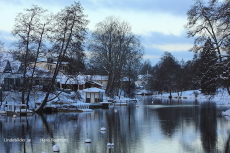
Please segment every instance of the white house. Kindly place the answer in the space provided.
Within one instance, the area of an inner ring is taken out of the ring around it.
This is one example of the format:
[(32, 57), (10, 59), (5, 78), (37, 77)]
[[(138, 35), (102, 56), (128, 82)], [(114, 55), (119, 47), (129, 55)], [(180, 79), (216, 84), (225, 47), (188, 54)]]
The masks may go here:
[(95, 88), (88, 88), (83, 90), (85, 94), (85, 102), (88, 103), (94, 103), (103, 102), (103, 96), (105, 92), (104, 90), (94, 87)]

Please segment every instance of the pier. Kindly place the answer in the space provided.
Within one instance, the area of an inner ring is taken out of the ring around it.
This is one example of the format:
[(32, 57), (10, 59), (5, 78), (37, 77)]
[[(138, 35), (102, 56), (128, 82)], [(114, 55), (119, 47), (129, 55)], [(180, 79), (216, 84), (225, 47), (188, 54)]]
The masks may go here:
[(29, 110), (26, 104), (3, 104), (3, 113), (4, 111), (6, 115), (11, 116), (15, 115), (20, 116), (29, 116), (33, 114), (33, 111)]

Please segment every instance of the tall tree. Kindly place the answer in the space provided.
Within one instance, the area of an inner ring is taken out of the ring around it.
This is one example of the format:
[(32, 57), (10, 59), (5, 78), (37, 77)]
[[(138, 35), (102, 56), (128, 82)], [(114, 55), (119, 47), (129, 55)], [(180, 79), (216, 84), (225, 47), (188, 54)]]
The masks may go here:
[(221, 45), (225, 39), (225, 34), (221, 33), (219, 27), (217, 20), (218, 20), (218, 15), (219, 13), (217, 5), (215, 2), (210, 2), (209, 4), (205, 4), (204, 2), (200, 0), (196, 0), (196, 2), (195, 3), (187, 13), (188, 18), (188, 22), (185, 26), (186, 30), (187, 28), (187, 33), (188, 37), (192, 37), (196, 36), (194, 43), (194, 47), (191, 49), (195, 52), (197, 52), (202, 51), (203, 47), (203, 45), (207, 39), (208, 37), (212, 40), (214, 47), (215, 50), (218, 54), (219, 60), (222, 61), (221, 54)]
[(110, 16), (105, 19), (104, 21), (100, 22), (96, 25), (96, 29), (93, 33), (91, 37), (95, 43), (91, 43), (89, 46), (89, 50), (92, 51), (93, 57), (92, 62), (99, 65), (105, 69), (108, 76), (108, 82), (106, 90), (106, 94), (110, 96), (118, 95), (119, 89), (121, 86), (121, 79), (124, 75), (126, 70), (125, 67), (131, 59), (136, 59), (132, 57), (141, 57), (143, 53), (143, 49), (140, 42), (139, 38), (131, 32), (131, 27), (126, 21), (121, 21), (117, 18)]
[[(14, 44), (16, 47), (16, 51), (14, 53), (19, 60), (22, 61), (23, 67), (23, 77), (22, 90), (21, 88), (22, 94), (22, 98), (21, 100), (24, 105), (25, 102), (25, 95), (27, 90), (30, 91), (29, 88), (32, 81), (33, 76), (36, 63), (38, 56), (41, 52), (42, 47), (44, 47), (44, 36), (46, 34), (47, 28), (48, 23), (49, 25), (50, 19), (47, 18), (47, 14), (45, 14), (47, 11), (35, 5), (30, 9), (25, 9), (25, 13), (19, 13), (16, 18), (15, 21), (14, 29), (13, 29), (12, 33), (17, 39), (17, 40)], [(27, 72), (28, 67), (31, 62), (35, 63), (34, 64), (34, 67), (31, 79), (28, 79)], [(29, 98), (29, 94), (28, 93), (27, 99)]]
[(141, 69), (139, 73), (140, 74), (144, 75), (150, 73), (152, 69), (152, 66), (150, 60), (145, 60), (142, 65), (141, 68)]
[(204, 2), (200, 0), (196, 0), (196, 2), (195, 3), (187, 13), (188, 17), (188, 23), (184, 26), (187, 28), (188, 32), (188, 37), (195, 37), (194, 47), (192, 49), (193, 51), (198, 52), (202, 52), (202, 51), (205, 46), (203, 45), (208, 38), (210, 38), (212, 44), (215, 51), (216, 51), (218, 59), (218, 66), (219, 66), (218, 70), (220, 82), (224, 82), (221, 85), (227, 88), (229, 95), (230, 93), (230, 86), (226, 86), (230, 81), (229, 82), (230, 74), (227, 67), (226, 66), (228, 62), (226, 61), (226, 57), (229, 57), (229, 48), (230, 38), (229, 29), (230, 21), (229, 14), (230, 14), (229, 10), (230, 4), (229, 0), (223, 1), (211, 0), (207, 3), (204, 3)]
[[(163, 56), (161, 57), (161, 61), (159, 62), (158, 67), (156, 70), (153, 78), (155, 83), (154, 84), (155, 87), (158, 87), (154, 90), (160, 91), (157, 89), (161, 89), (161, 91), (166, 91), (170, 93), (170, 98), (171, 96), (171, 92), (174, 90), (176, 90), (177, 84), (177, 75), (178, 70), (180, 67), (179, 63), (176, 60), (170, 52), (165, 52)], [(161, 88), (158, 88), (159, 87)]]
[(4, 49), (4, 45), (0, 40), (0, 51), (3, 51)]
[[(43, 108), (49, 100), (49, 96), (55, 83), (56, 78), (59, 72), (59, 70), (66, 55), (73, 55), (83, 48), (83, 43), (87, 33), (87, 29), (86, 27), (88, 23), (88, 20), (86, 20), (86, 16), (83, 12), (83, 8), (80, 3), (81, 2), (73, 2), (75, 3), (70, 6), (66, 7), (58, 13), (55, 17), (55, 21), (53, 25), (53, 29), (52, 34), (50, 37), (50, 43), (52, 44), (52, 48), (50, 49), (50, 53), (57, 58), (56, 66), (54, 70), (54, 73), (47, 92), (43, 101), (39, 108), (35, 111), (40, 112), (41, 112)], [(73, 49), (74, 46), (74, 51)]]
[(217, 63), (218, 58), (213, 46), (211, 42), (211, 39), (208, 39), (204, 45), (203, 51), (200, 54), (200, 60), (202, 61), (200, 65), (199, 65), (201, 72), (202, 75), (201, 80), (201, 91), (202, 93), (210, 95), (210, 94), (214, 94), (216, 90), (218, 83), (217, 85), (218, 80), (217, 67), (216, 69)]

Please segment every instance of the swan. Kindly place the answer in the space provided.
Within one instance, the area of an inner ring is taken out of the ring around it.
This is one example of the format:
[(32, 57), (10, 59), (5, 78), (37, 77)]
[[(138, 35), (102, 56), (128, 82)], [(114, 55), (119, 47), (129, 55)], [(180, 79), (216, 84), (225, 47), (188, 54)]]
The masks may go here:
[(114, 146), (114, 143), (107, 143), (107, 146)]
[(91, 139), (87, 139), (86, 138), (85, 143), (91, 143)]
[(59, 145), (54, 145), (53, 148), (53, 152), (59, 152), (60, 150), (60, 149)]
[(111, 144), (112, 143), (107, 143), (107, 146), (110, 146)]
[(105, 131), (107, 129), (105, 127), (101, 127), (100, 130), (101, 131)]

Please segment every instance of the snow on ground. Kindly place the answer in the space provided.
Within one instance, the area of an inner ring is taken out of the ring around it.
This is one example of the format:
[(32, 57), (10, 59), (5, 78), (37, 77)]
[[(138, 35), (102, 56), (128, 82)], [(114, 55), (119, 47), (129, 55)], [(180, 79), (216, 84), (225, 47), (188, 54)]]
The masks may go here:
[[(206, 95), (202, 94), (199, 90), (196, 90), (184, 91), (178, 95), (178, 93), (172, 93), (172, 98), (176, 99), (179, 98), (184, 99), (188, 99), (192, 100), (196, 99), (202, 102), (203, 101), (212, 101), (217, 103), (215, 104), (222, 105), (229, 105), (230, 103), (230, 97), (226, 89), (218, 89), (215, 95)], [(164, 93), (162, 94), (157, 94), (153, 95), (153, 98), (168, 98), (170, 94), (168, 93)], [(222, 116), (223, 115), (229, 118), (230, 116), (230, 109), (227, 110), (222, 112)]]
[[(226, 104), (230, 103), (230, 97), (225, 89), (218, 89), (215, 95), (206, 95), (202, 94), (199, 90), (193, 90), (185, 91), (177, 93), (172, 93), (172, 98), (191, 99), (196, 99), (202, 101), (214, 101), (218, 103), (219, 104)], [(168, 93), (165, 93), (161, 94), (157, 94), (153, 95), (153, 97), (158, 98), (168, 98), (170, 94)]]
[[(179, 92), (179, 96), (178, 93), (172, 93), (172, 98), (175, 99), (179, 99), (177, 98), (192, 100), (196, 99), (200, 101), (213, 101), (220, 105), (229, 105), (230, 103), (230, 97), (225, 89), (218, 89), (218, 90), (215, 95), (204, 95), (198, 90), (194, 90)], [(78, 93), (74, 92), (70, 92), (70, 93), (63, 92), (56, 98), (49, 102), (48, 102), (46, 106), (61, 107), (70, 106), (89, 105), (89, 103), (85, 103), (84, 98), (84, 92), (81, 90), (79, 90)], [(2, 104), (21, 104), (21, 93), (16, 91), (5, 91), (4, 93), (3, 91), (3, 96), (2, 100), (3, 100)], [(39, 91), (35, 92), (31, 91), (31, 95), (30, 97), (29, 104), (30, 108), (34, 108), (35, 107), (35, 103), (41, 103), (44, 98), (46, 93), (45, 92)], [(155, 94), (154, 93), (153, 98), (167, 98), (169, 97), (169, 93), (164, 93), (162, 94)], [(230, 116), (230, 110), (226, 110), (228, 111), (222, 112), (222, 115), (225, 115)], [(126, 101), (127, 99), (123, 97), (120, 97), (121, 102), (122, 101)], [(50, 94), (49, 99), (55, 97), (55, 94)], [(55, 93), (60, 92), (59, 90)], [(115, 99), (118, 98), (118, 97), (115, 97)], [(78, 98), (81, 97), (80, 99)]]
[[(56, 107), (69, 106), (88, 105), (88, 103), (85, 103), (83, 97), (84, 99), (84, 93), (81, 91), (79, 91), (79, 94), (76, 94), (76, 92), (70, 92), (70, 94), (68, 93), (63, 92), (56, 98), (46, 104), (46, 106), (52, 106)], [(5, 91), (4, 93), (3, 91), (3, 96), (2, 100), (3, 100), (2, 104), (21, 104), (21, 92), (13, 91)], [(39, 104), (42, 103), (43, 100), (45, 96), (46, 92), (39, 91), (35, 92), (32, 91), (31, 94), (29, 102), (30, 109), (35, 107), (35, 103)], [(55, 97), (55, 94), (50, 94), (49, 99), (51, 99)], [(81, 99), (77, 99), (80, 95)], [(57, 91), (56, 93), (60, 92), (61, 91)]]
[(222, 111), (222, 115), (226, 116), (230, 116), (230, 109), (228, 110), (227, 110), (223, 112)]

